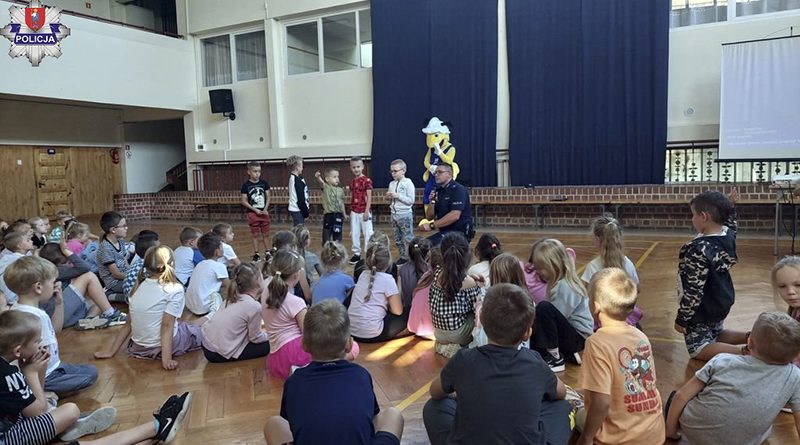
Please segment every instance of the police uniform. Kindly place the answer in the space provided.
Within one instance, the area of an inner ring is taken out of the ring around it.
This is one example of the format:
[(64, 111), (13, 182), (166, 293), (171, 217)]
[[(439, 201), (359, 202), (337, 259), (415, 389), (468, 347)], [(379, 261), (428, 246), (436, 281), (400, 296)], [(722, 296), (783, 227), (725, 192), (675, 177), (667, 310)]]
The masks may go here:
[(438, 228), (440, 232), (433, 235), (429, 238), (434, 245), (438, 245), (445, 234), (451, 231), (457, 231), (463, 233), (469, 241), (474, 234), (469, 195), (467, 188), (452, 179), (447, 185), (437, 187), (436, 201), (434, 205), (435, 220), (439, 220), (451, 211), (456, 210), (461, 211), (460, 218), (448, 226)]

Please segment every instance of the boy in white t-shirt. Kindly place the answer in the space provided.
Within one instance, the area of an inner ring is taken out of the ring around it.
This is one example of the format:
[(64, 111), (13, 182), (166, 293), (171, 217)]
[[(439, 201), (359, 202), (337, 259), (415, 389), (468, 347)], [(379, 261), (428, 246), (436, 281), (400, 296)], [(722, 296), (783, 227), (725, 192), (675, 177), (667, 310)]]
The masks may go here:
[(199, 249), (205, 259), (196, 266), (186, 292), (186, 308), (196, 315), (206, 315), (210, 318), (219, 308), (223, 302), (222, 294), (229, 284), (229, 278), (227, 267), (216, 260), (222, 256), (221, 239), (214, 232), (201, 236), (197, 243)]
[(8, 253), (0, 258), (0, 292), (4, 293), (9, 305), (16, 302), (18, 298), (15, 292), (11, 291), (7, 286), (2, 276), (4, 271), (14, 262), (18, 259), (24, 256), (33, 249), (33, 244), (30, 236), (17, 232), (10, 232), (4, 236), (4, 245)]
[(198, 229), (191, 227), (185, 227), (180, 234), (180, 238), (181, 246), (174, 250), (175, 268), (175, 272), (176, 276), (186, 288), (192, 275), (195, 265), (194, 259), (197, 248), (197, 243), (202, 234)]
[[(9, 288), (19, 296), (19, 300), (11, 309), (27, 312), (37, 316), (42, 322), (41, 346), (49, 350), (50, 357), (45, 376), (45, 390), (61, 394), (66, 394), (81, 390), (93, 384), (97, 378), (97, 369), (91, 365), (73, 365), (60, 362), (58, 341), (55, 334), (62, 330), (64, 305), (60, 286), (54, 285), (59, 272), (55, 265), (37, 256), (19, 258), (4, 271), (4, 279)], [(52, 297), (54, 304), (53, 320), (39, 307), (40, 303), (49, 301)]]
[(220, 237), (221, 245), (221, 254), (217, 259), (217, 261), (227, 266), (233, 267), (241, 263), (235, 252), (230, 244), (234, 238), (234, 232), (232, 226), (226, 223), (219, 223), (212, 228), (212, 232)]

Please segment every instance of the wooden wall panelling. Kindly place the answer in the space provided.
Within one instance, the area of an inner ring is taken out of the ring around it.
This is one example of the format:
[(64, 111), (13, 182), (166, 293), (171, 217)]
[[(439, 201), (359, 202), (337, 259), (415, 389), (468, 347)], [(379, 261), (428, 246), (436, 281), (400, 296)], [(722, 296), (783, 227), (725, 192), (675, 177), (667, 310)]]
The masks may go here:
[[(7, 220), (13, 220), (19, 218), (28, 218), (34, 216), (38, 213), (36, 180), (33, 150), (32, 146), (0, 146), (0, 189), (2, 193), (0, 200), (0, 218)], [(17, 161), (21, 161), (21, 165), (17, 165)]]
[(74, 215), (100, 214), (113, 209), (113, 196), (122, 192), (122, 177), (121, 164), (114, 164), (110, 155), (110, 150), (114, 147), (69, 147), (70, 161), (70, 175), (72, 187), (71, 200), (71, 209)]

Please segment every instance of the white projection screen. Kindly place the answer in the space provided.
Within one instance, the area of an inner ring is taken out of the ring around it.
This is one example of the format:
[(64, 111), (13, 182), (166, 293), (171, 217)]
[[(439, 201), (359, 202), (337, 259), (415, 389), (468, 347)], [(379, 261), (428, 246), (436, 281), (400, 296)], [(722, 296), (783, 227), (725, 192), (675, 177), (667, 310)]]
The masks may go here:
[(723, 45), (722, 53), (719, 158), (725, 160), (748, 159), (800, 159), (800, 36)]

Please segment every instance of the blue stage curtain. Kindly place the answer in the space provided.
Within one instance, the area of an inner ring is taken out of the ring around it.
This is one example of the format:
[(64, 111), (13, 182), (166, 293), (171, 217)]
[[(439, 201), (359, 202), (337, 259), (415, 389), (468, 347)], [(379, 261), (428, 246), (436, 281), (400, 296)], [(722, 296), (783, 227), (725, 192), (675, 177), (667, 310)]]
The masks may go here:
[(670, 3), (666, 0), (506, 0), (510, 105), (510, 130), (509, 153), (511, 182), (515, 185), (558, 185), (664, 183), (667, 120), (667, 88)]
[(391, 179), (388, 165), (396, 158), (404, 158), (408, 167), (407, 175), (418, 188), (422, 188), (423, 161), (426, 151), (425, 136), (421, 131), (427, 124), (426, 119), (435, 116), (451, 123), (451, 143), (457, 148), (456, 161), (461, 169), (458, 181), (473, 186), (496, 186), (497, 22), (497, 0), (371, 0), (373, 49), (373, 82), (374, 108), (372, 158), (370, 174), (377, 187), (385, 187)]

